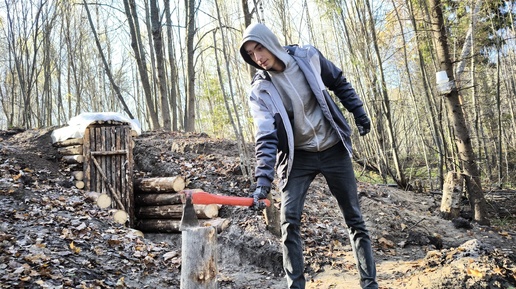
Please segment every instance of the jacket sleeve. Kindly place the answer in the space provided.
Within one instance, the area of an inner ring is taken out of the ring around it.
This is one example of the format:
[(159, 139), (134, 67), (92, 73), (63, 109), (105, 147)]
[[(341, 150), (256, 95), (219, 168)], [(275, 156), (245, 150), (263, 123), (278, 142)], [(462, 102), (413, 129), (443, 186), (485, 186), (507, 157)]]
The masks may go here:
[(250, 111), (254, 121), (256, 132), (256, 141), (255, 150), (256, 158), (255, 177), (258, 186), (270, 186), (274, 179), (275, 171), (276, 157), (278, 145), (278, 137), (275, 119), (273, 114), (267, 107), (264, 102), (253, 93), (252, 92), (249, 101), (250, 107)]
[(323, 55), (320, 51), (316, 49), (319, 55), (320, 65), (321, 71), (321, 75), (323, 82), (328, 89), (332, 91), (336, 95), (347, 110), (353, 113), (354, 117), (358, 117), (366, 113), (363, 107), (363, 103), (352, 86), (347, 80), (344, 76), (342, 70), (327, 59)]

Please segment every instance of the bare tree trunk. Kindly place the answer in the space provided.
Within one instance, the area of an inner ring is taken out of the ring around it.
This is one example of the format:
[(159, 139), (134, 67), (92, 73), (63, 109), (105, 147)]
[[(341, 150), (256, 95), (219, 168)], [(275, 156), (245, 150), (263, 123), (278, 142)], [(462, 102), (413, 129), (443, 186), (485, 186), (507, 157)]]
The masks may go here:
[[(242, 133), (243, 129), (241, 124), (237, 107), (234, 100), (233, 86), (232, 83), (231, 70), (227, 59), (231, 59), (228, 55), (225, 43), (222, 44), (222, 49), (225, 61), (225, 65), (228, 76), (230, 95), (231, 100), (235, 114), (236, 122), (234, 121), (229, 104), (228, 96), (224, 88), (225, 87), (220, 69), (217, 47), (216, 36), (214, 31), (214, 43), (216, 62), (217, 71), (225, 105), (234, 131), (241, 160), (240, 166), (242, 170), (243, 175), (251, 181), (253, 173), (252, 171), (250, 154), (247, 149), (246, 143)], [(222, 39), (227, 39), (225, 35), (224, 28), (222, 22), (218, 4), (218, 0), (215, 0), (215, 4), (216, 8), (219, 27), (221, 31)]]
[(126, 14), (128, 20), (129, 28), (131, 36), (131, 46), (133, 49), (137, 63), (144, 92), (148, 110), (152, 123), (153, 129), (157, 129), (160, 127), (158, 118), (156, 110), (151, 93), (150, 84), (147, 72), (146, 63), (144, 52), (142, 48), (141, 39), (138, 26), (138, 19), (135, 6), (134, 0), (123, 0)]
[(432, 174), (428, 159), (428, 154), (427, 149), (424, 143), (424, 136), (422, 135), (422, 131), (421, 126), (423, 123), (417, 110), (418, 108), (418, 103), (416, 100), (416, 94), (414, 88), (412, 77), (410, 72), (408, 55), (407, 50), (407, 44), (405, 38), (405, 33), (402, 21), (399, 14), (398, 9), (394, 0), (392, 2), (392, 3), (396, 17), (400, 26), (401, 35), (403, 50), (404, 62), (408, 80), (408, 86), (412, 102), (416, 111), (415, 115), (417, 128), (417, 132), (418, 137), (421, 142), (421, 147), (427, 170), (429, 180), (433, 179), (432, 178)]
[(134, 118), (122, 95), (118, 86), (115, 82), (111, 73), (111, 71), (103, 52), (102, 47), (98, 38), (90, 13), (86, 0), (82, 0), (87, 14), (89, 23), (92, 30), (93, 35), (103, 63), (104, 65), (105, 71), (119, 99), (119, 100), (128, 116), (132, 119)]
[(407, 188), (408, 184), (403, 171), (400, 164), (397, 140), (397, 136), (395, 135), (394, 128), (392, 121), (392, 115), (389, 98), (387, 90), (387, 85), (384, 74), (383, 69), (383, 65), (378, 46), (378, 42), (376, 38), (376, 33), (374, 19), (371, 9), (369, 0), (367, 0), (366, 5), (367, 11), (369, 15), (369, 25), (371, 30), (372, 40), (375, 51), (376, 59), (377, 57), (378, 72), (380, 76), (381, 93), (383, 97), (382, 107), (384, 111), (388, 135), (390, 140), (390, 147), (392, 151), (392, 156), (396, 172), (396, 177), (395, 179), (398, 185), (403, 188)]
[(430, 89), (428, 85), (428, 79), (421, 47), (420, 33), (418, 31), (418, 27), (415, 18), (411, 0), (406, 0), (406, 3), (409, 10), (410, 20), (412, 24), (416, 38), (416, 43), (418, 54), (418, 61), (419, 67), (423, 81), (422, 80), (424, 90), (426, 109), (430, 114), (426, 119), (431, 132), (433, 141), (438, 152), (439, 164), (439, 171), (438, 175), (439, 179), (439, 187), (443, 187), (443, 175), (444, 177), (443, 168), (443, 162), (442, 141), (440, 137), (439, 131), (435, 116), (437, 114), (431, 100), (432, 97)]
[(168, 50), (168, 54), (170, 69), (170, 104), (172, 112), (172, 130), (177, 132), (178, 128), (178, 116), (177, 109), (178, 111), (177, 100), (177, 94), (176, 90), (177, 88), (176, 84), (177, 80), (177, 70), (175, 62), (173, 42), (172, 29), (172, 24), (170, 8), (170, 0), (164, 0), (165, 14), (167, 26)]
[[(362, 164), (364, 168), (374, 168), (380, 175), (384, 183), (387, 183), (387, 179), (388, 163), (385, 152), (385, 139), (383, 136), (383, 120), (374, 100), (371, 104), (371, 110), (369, 113), (372, 119), (372, 126), (376, 129), (372, 129), (371, 134), (374, 138), (374, 141), (370, 143), (366, 142), (360, 143), (365, 147), (361, 150), (366, 152), (365, 157), (358, 160), (358, 157), (355, 157), (355, 161)], [(370, 63), (370, 58), (369, 51), (365, 49), (359, 49), (363, 46), (357, 45), (360, 47), (356, 50), (352, 42), (353, 37), (352, 33), (357, 27), (346, 24), (346, 18), (343, 12), (346, 8), (339, 6), (337, 10), (338, 12), (338, 18), (341, 22), (344, 31), (345, 41), (343, 41), (348, 45), (349, 57), (352, 57), (351, 64), (358, 58), (366, 59), (366, 63)], [(375, 83), (374, 75), (366, 74), (365, 77), (368, 83)], [(352, 65), (356, 75), (360, 75), (361, 73), (357, 65)], [(356, 82), (362, 91), (366, 91), (361, 82)], [(375, 90), (377, 88), (371, 85), (371, 90)], [(375, 159), (374, 163), (366, 158)], [(361, 30), (360, 32), (354, 34), (362, 34), (365, 32)], [(365, 55), (359, 55), (362, 50)], [(352, 20), (351, 24), (355, 24)]]
[(169, 106), (167, 90), (164, 60), (164, 56), (162, 38), (162, 34), (161, 23), (159, 15), (159, 11), (157, 5), (157, 0), (151, 0), (150, 3), (151, 18), (152, 28), (152, 34), (154, 42), (154, 46), (156, 57), (156, 62), (159, 84), (159, 89), (162, 109), (163, 127), (166, 130), (171, 131), (171, 126), (170, 113)]
[[(39, 71), (36, 64), (37, 56), (40, 46), (40, 32), (41, 26), (40, 21), (44, 16), (42, 13), (43, 7), (47, 4), (47, 0), (40, 0), (40, 2), (34, 10), (36, 11), (32, 19), (33, 23), (29, 25), (22, 22), (30, 20), (19, 18), (20, 22), (13, 18), (12, 12), (16, 12), (17, 8), (28, 11), (26, 5), (33, 5), (33, 3), (21, 2), (19, 6), (6, 1), (7, 22), (6, 24), (10, 33), (7, 37), (15, 65), (16, 77), (18, 78), (20, 89), (20, 96), (22, 100), (22, 110), (18, 115), (21, 119), (21, 125), (26, 128), (31, 128), (33, 111), (32, 104), (32, 92), (36, 85), (36, 82)], [(17, 30), (21, 35), (16, 35)], [(15, 28), (15, 24), (20, 26)], [(32, 48), (28, 47), (32, 44)]]
[(195, 89), (195, 79), (194, 48), (194, 37), (196, 32), (195, 23), (195, 12), (196, 14), (195, 0), (185, 0), (186, 14), (187, 40), (187, 100), (185, 112), (185, 131), (190, 132), (195, 131), (195, 124), (196, 120), (195, 109), (196, 100)]
[[(244, 16), (244, 21), (245, 27), (248, 27), (251, 23), (253, 11), (255, 11), (254, 9), (251, 11), (249, 11), (248, 0), (242, 0), (242, 5)], [(256, 72), (256, 68), (255, 67), (251, 65), (247, 65), (247, 68), (248, 66), (251, 80)]]
[[(484, 224), (488, 224), (489, 220), (487, 219), (486, 204), (480, 180), (479, 170), (476, 163), (476, 158), (472, 146), (471, 141), (463, 111), (462, 105), (459, 100), (459, 96), (457, 88), (453, 87), (450, 92), (445, 95), (445, 101), (448, 111), (448, 115), (453, 125), (455, 141), (458, 151), (458, 161), (462, 166), (464, 177), (465, 175), (469, 201), (474, 212), (474, 220), (479, 223)], [(440, 63), (440, 69), (446, 71), (451, 83), (454, 83), (453, 68), (448, 46), (447, 37), (444, 25), (444, 20), (440, 0), (430, 0), (432, 12), (431, 14), (434, 37), (437, 42), (436, 52)]]

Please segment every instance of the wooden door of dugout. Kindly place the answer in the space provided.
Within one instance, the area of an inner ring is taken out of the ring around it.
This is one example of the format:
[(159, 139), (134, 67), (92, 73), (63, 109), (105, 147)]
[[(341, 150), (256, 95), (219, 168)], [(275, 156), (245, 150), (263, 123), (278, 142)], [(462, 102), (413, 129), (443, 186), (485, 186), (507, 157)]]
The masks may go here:
[(105, 193), (111, 197), (112, 201), (111, 207), (125, 211), (128, 215), (129, 226), (133, 228), (134, 216), (133, 180), (132, 178), (134, 161), (133, 160), (133, 147), (131, 133), (131, 127), (126, 124), (118, 122), (103, 122), (91, 123), (85, 131), (83, 148), (84, 162), (84, 172), (85, 186), (86, 190), (95, 191), (101, 193)]

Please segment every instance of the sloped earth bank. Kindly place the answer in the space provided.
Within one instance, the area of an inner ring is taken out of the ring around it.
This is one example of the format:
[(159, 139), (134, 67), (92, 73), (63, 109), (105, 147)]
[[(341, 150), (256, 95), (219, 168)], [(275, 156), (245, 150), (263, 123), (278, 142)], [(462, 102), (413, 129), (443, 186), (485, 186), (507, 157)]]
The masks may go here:
[[(73, 187), (66, 167), (58, 161), (59, 157), (50, 140), (51, 130), (0, 131), (0, 288), (179, 288), (181, 257), (181, 239), (179, 234), (146, 234), (144, 238), (138, 237), (133, 230), (113, 223), (108, 211), (100, 209), (85, 199), (84, 192)], [(463, 220), (452, 222), (440, 219), (437, 213), (440, 201), (439, 194), (406, 192), (391, 187), (359, 183), (359, 191), (363, 213), (372, 234), (380, 288), (515, 288), (516, 278), (516, 232), (505, 228), (479, 226)], [(198, 188), (217, 194), (246, 196), (253, 190), (240, 174), (237, 147), (232, 141), (214, 139), (201, 135), (154, 132), (137, 137), (134, 154), (137, 176), (167, 176), (182, 175), (189, 180), (188, 188)], [(230, 226), (218, 235), (219, 251), (218, 288), (286, 288), (281, 266), (281, 252), (278, 239), (267, 230), (263, 216), (246, 208), (222, 207), (220, 215), (231, 220)], [(309, 288), (359, 288), (357, 275), (343, 219), (323, 180), (318, 178), (313, 184), (305, 206), (303, 234), (305, 240), (306, 272)], [(494, 199), (488, 203), (495, 213), (503, 206), (503, 210), (514, 213), (515, 209), (508, 202), (498, 203)]]

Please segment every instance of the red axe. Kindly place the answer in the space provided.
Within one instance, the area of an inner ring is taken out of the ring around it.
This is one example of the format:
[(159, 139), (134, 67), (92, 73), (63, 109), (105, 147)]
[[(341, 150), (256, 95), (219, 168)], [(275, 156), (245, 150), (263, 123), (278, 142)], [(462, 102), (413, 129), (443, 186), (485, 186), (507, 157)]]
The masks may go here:
[[(198, 226), (198, 220), (195, 211), (193, 207), (194, 204), (215, 204), (237, 206), (244, 206), (249, 207), (253, 205), (254, 199), (250, 197), (223, 196), (195, 190), (184, 190), (180, 192), (185, 196), (183, 212), (181, 223), (181, 231), (189, 227), (194, 227)], [(261, 199), (260, 202), (263, 202), (268, 208), (270, 205), (270, 201), (267, 199)]]

